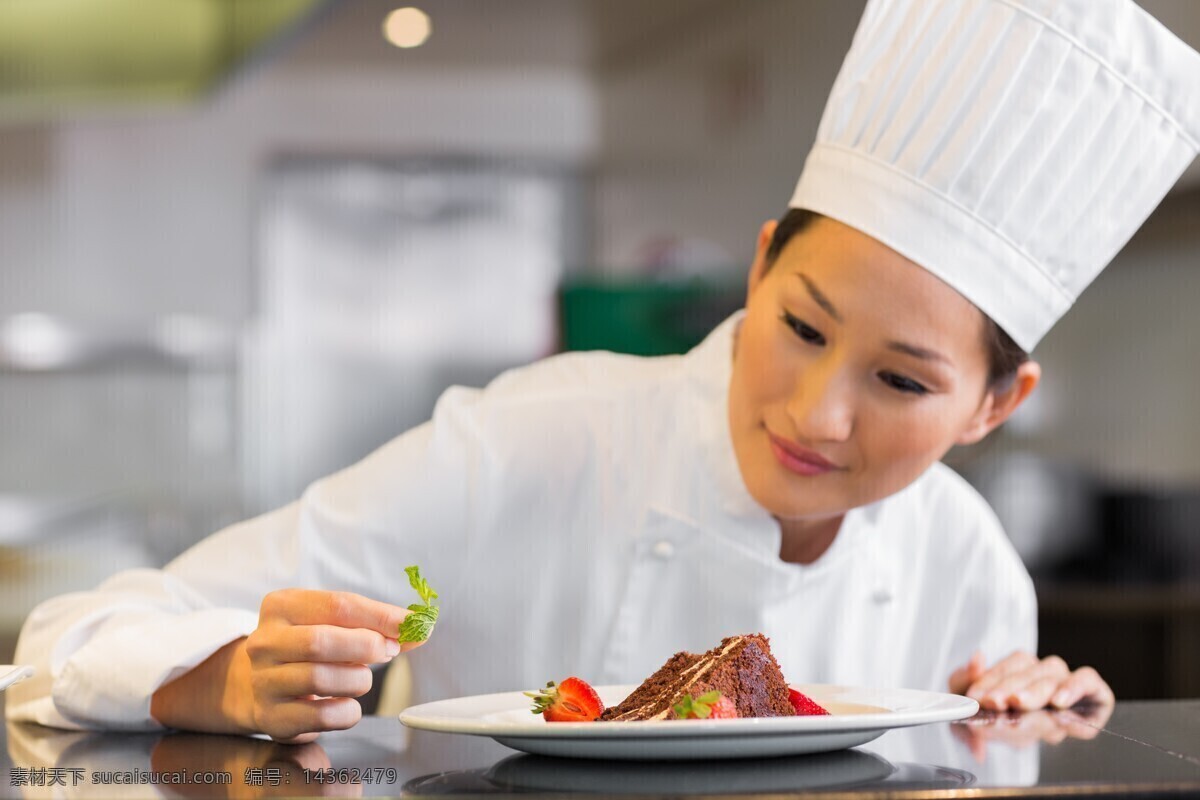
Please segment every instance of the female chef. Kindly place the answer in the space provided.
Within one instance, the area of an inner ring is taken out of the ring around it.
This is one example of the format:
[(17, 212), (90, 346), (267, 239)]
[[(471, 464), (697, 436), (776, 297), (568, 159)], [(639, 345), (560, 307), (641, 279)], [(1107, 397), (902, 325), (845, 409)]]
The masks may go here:
[(871, 0), (836, 83), (785, 220), (761, 228), (744, 308), (684, 357), (643, 359), (606, 354), (567, 354), (503, 375), (484, 390), (450, 389), (430, 420), (350, 468), (314, 484), (298, 502), (205, 539), (164, 569), (119, 574), (94, 591), (54, 599), (37, 608), (24, 628), (17, 655), (40, 670), (8, 699), (8, 716), (52, 725), (260, 732), (294, 742), (357, 723), (371, 670), (399, 653), (394, 636), (412, 598), (401, 569), (415, 562), (441, 595), (442, 616), (428, 646), (412, 654), (415, 700), (524, 688), (576, 673), (595, 683), (637, 682), (678, 649), (702, 650), (733, 632), (764, 631), (789, 679), (963, 691), (992, 708), (1064, 707), (1085, 699), (1111, 704), (1112, 692), (1094, 671), (1036, 657), (1036, 608), (1030, 579), (982, 499), (938, 461), (952, 445), (976, 443), (1008, 418), (1038, 385), (1039, 367), (1025, 356), (1132, 234), (1195, 155), (1200, 134), (1200, 57), (1128, 0)]

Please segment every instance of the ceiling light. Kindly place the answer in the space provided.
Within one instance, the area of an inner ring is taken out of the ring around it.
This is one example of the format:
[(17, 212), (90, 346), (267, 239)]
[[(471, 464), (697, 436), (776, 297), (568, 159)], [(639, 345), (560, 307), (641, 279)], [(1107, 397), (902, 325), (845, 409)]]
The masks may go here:
[(77, 345), (70, 332), (57, 318), (42, 313), (28, 312), (12, 316), (0, 326), (0, 353), (8, 363), (24, 369), (43, 370), (65, 366), (77, 352)]
[(431, 22), (429, 17), (426, 13), (415, 7), (407, 7), (394, 10), (386, 18), (383, 27), (384, 36), (393, 45), (403, 48), (411, 48), (419, 46), (427, 40), (431, 33)]

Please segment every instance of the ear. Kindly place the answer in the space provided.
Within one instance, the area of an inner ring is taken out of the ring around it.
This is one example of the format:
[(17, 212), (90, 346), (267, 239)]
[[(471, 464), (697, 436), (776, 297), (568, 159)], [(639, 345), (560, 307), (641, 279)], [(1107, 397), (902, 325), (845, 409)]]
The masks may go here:
[(767, 254), (776, 229), (778, 225), (778, 221), (770, 220), (762, 225), (757, 238), (755, 256), (749, 271), (747, 291), (747, 299), (763, 279), (768, 270)]
[(1017, 373), (1008, 387), (1001, 391), (988, 390), (980, 407), (956, 443), (960, 445), (970, 445), (980, 441), (1009, 418), (1032, 393), (1040, 381), (1041, 373), (1040, 365), (1033, 361), (1027, 361), (1018, 367)]

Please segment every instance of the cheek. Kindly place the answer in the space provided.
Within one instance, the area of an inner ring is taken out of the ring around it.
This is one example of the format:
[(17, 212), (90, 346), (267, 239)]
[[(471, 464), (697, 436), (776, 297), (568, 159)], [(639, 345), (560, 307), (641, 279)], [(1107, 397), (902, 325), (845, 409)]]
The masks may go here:
[(758, 318), (746, 326), (739, 343), (738, 360), (734, 369), (739, 373), (741, 387), (747, 401), (759, 404), (782, 400), (786, 396), (794, 382), (794, 360), (787, 350), (786, 341), (771, 325), (775, 320)]
[(922, 407), (910, 408), (898, 413), (894, 409), (878, 408), (860, 419), (860, 447), (873, 468), (893, 472), (899, 476), (912, 479), (947, 452), (955, 440), (955, 425), (946, 421), (957, 419), (956, 410), (942, 403), (930, 403)]

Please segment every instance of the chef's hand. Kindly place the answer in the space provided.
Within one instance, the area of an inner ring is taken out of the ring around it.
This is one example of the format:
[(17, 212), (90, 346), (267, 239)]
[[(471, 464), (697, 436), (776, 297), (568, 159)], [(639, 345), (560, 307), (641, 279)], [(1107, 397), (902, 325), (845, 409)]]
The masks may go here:
[(396, 635), (408, 610), (351, 593), (289, 589), (269, 593), (261, 604), (258, 628), (247, 637), (230, 643), (189, 673), (157, 690), (152, 698), (151, 715), (163, 725), (189, 730), (218, 733), (265, 733), (281, 743), (305, 743), (314, 740), (320, 731), (349, 729), (361, 719), (361, 707), (355, 699), (370, 691), (373, 676), (368, 665), (386, 663), (400, 652), (414, 649), (419, 643), (396, 644)]
[(1015, 652), (986, 670), (982, 655), (978, 650), (966, 665), (954, 671), (949, 680), (949, 691), (976, 699), (984, 710), (1032, 710), (1049, 706), (1061, 709), (1069, 708), (1083, 701), (1102, 706), (1109, 706), (1116, 702), (1112, 690), (1092, 667), (1082, 667), (1072, 671), (1059, 656), (1051, 656), (1041, 659), (1025, 651)]

